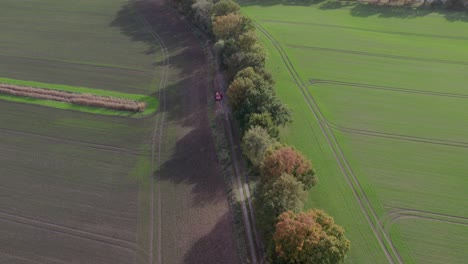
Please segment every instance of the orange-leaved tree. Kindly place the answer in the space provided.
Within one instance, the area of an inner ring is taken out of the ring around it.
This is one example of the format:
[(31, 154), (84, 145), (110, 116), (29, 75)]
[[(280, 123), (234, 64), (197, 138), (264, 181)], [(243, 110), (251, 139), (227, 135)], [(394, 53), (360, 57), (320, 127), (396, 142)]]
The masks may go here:
[(335, 223), (333, 218), (321, 210), (311, 210), (307, 212), (295, 213), (291, 211), (283, 213), (278, 217), (279, 221), (276, 225), (276, 229), (273, 238), (275, 246), (275, 257), (279, 263), (283, 263), (300, 264), (304, 263), (330, 264), (342, 262), (350, 248), (350, 241), (345, 237), (343, 228)]
[(262, 176), (263, 180), (273, 180), (285, 173), (292, 175), (299, 181), (304, 184), (307, 189), (315, 185), (317, 181), (311, 162), (307, 159), (299, 152), (293, 148), (289, 146), (284, 146), (280, 148), (272, 151), (271, 153), (267, 154), (263, 162), (262, 169)]

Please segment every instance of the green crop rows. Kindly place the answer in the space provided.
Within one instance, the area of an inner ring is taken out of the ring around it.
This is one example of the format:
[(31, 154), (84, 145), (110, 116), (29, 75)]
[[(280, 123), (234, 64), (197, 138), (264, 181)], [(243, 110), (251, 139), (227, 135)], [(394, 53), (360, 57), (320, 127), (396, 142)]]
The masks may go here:
[(290, 106), (294, 114), (294, 124), (282, 130), (282, 139), (306, 153), (315, 164), (319, 177), (319, 185), (310, 192), (308, 207), (324, 208), (345, 228), (352, 243), (352, 249), (347, 259), (349, 263), (428, 263), (463, 263), (468, 256), (464, 245), (468, 244), (468, 213), (466, 173), (468, 169), (468, 90), (467, 86), (468, 52), (468, 17), (463, 13), (453, 13), (435, 10), (376, 7), (350, 2), (292, 3), (294, 2), (265, 2), (243, 3), (243, 12), (256, 21), (264, 44), (268, 51), (268, 67), (273, 73), (281, 99)]

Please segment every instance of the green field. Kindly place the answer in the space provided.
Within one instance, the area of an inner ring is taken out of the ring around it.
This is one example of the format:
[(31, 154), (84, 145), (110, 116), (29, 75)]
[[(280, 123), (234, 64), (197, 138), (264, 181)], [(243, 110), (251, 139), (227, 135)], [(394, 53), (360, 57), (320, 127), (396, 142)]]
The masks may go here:
[(293, 109), (294, 123), (282, 130), (282, 139), (298, 148), (310, 157), (318, 171), (319, 185), (311, 190), (307, 206), (325, 208), (346, 230), (352, 244), (346, 263), (464, 263), (467, 257), (468, 207), (467, 197), (468, 183), (465, 178), (468, 170), (468, 90), (467, 86), (468, 52), (468, 16), (464, 13), (453, 13), (435, 10), (375, 7), (349, 2), (265, 2), (243, 3), (243, 12), (257, 22), (260, 36), (268, 52), (268, 67), (275, 76), (279, 97)]

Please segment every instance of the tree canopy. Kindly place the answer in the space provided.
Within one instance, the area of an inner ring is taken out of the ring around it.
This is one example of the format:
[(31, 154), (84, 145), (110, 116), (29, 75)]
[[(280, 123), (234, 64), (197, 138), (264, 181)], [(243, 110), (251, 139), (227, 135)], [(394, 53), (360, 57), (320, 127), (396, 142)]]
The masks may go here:
[(250, 117), (248, 122), (246, 126), (246, 130), (252, 127), (257, 126), (261, 127), (266, 130), (266, 131), (270, 137), (274, 138), (278, 138), (279, 136), (279, 130), (277, 126), (274, 123), (270, 113), (255, 113), (250, 116)]
[(211, 13), (214, 18), (219, 16), (223, 16), (228, 14), (231, 13), (235, 13), (239, 12), (240, 8), (240, 6), (236, 3), (234, 1), (228, 0), (222, 0), (216, 3), (215, 3), (211, 11)]
[(237, 13), (229, 13), (229, 14), (222, 16), (215, 17), (213, 24), (213, 32), (217, 40), (222, 39), (226, 40), (232, 38), (237, 40), (242, 33), (254, 29), (253, 23), (251, 20)]
[(259, 216), (259, 219), (262, 230), (267, 234), (272, 232), (277, 218), (280, 214), (286, 211), (292, 211), (297, 212), (301, 211), (303, 207), (303, 203), (307, 196), (307, 193), (304, 189), (303, 184), (296, 180), (296, 178), (288, 174), (282, 174), (277, 180), (265, 182), (261, 181), (255, 193), (254, 199), (256, 208), (258, 208), (257, 212)]
[(273, 151), (265, 157), (262, 167), (262, 177), (266, 180), (274, 179), (280, 176), (285, 173), (290, 174), (297, 178), (301, 182), (302, 182), (307, 189), (315, 185), (317, 181), (311, 162), (307, 159), (299, 152), (292, 147), (288, 146), (285, 146), (280, 148)]
[(242, 141), (242, 147), (244, 155), (247, 157), (254, 167), (258, 169), (262, 161), (267, 150), (271, 145), (275, 143), (275, 140), (271, 138), (265, 129), (259, 126), (252, 126), (244, 135)]
[(350, 241), (345, 237), (343, 228), (335, 223), (333, 218), (321, 210), (311, 210), (307, 212), (295, 213), (291, 211), (283, 213), (278, 217), (278, 221), (273, 238), (277, 258), (279, 263), (298, 264), (314, 263), (319, 264), (332, 264), (342, 262), (350, 248)]

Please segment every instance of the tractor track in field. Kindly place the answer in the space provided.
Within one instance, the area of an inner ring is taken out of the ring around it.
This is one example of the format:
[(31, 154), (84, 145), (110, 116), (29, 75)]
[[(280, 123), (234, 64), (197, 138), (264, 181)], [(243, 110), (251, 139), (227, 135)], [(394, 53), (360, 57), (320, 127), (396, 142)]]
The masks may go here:
[(353, 192), (369, 225), (390, 263), (403, 263), (403, 261), (397, 250), (379, 223), (377, 215), (361, 186), (342, 151), (333, 132), (326, 122), (324, 117), (317, 104), (307, 89), (307, 85), (302, 81), (285, 51), (275, 38), (268, 33), (262, 26), (254, 22), (257, 28), (268, 38), (280, 55), (283, 62), (298, 88), (299, 88), (311, 111), (315, 117), (332, 151), (336, 161)]
[(414, 218), (423, 219), (448, 223), (461, 225), (468, 226), (468, 217), (462, 217), (445, 214), (435, 213), (427, 211), (410, 209), (404, 208), (394, 208), (381, 218), (381, 222), (384, 227), (388, 233), (390, 226), (396, 221), (403, 218)]
[(65, 139), (52, 136), (48, 136), (36, 133), (27, 132), (16, 130), (10, 129), (0, 128), (0, 133), (7, 133), (20, 135), (31, 136), (45, 139), (49, 141), (65, 143), (69, 144), (69, 143), (99, 150), (105, 151), (122, 154), (138, 156), (149, 156), (149, 153), (142, 151), (124, 148), (109, 145), (93, 143), (77, 140), (69, 139)]
[(405, 36), (419, 37), (434, 38), (446, 39), (461, 40), (468, 40), (468, 37), (456, 36), (442, 35), (428, 34), (424, 34), (405, 32), (396, 31), (378, 30), (367, 29), (356, 27), (344, 26), (327, 24), (308, 22), (299, 22), (279, 20), (260, 20), (266, 22), (282, 24), (303, 25), (308, 25), (324, 27), (335, 28), (355, 30), (362, 31), (378, 33), (382, 33), (389, 34)]
[(309, 85), (322, 84), (331, 84), (343, 86), (348, 87), (354, 87), (366, 89), (381, 90), (399, 92), (404, 93), (408, 93), (428, 95), (434, 96), (449, 97), (461, 99), (468, 99), (468, 94), (466, 95), (462, 94), (448, 93), (428, 91), (413, 89), (400, 88), (388, 86), (374, 85), (358, 83), (339, 81), (331, 80), (313, 79), (309, 79)]
[(436, 139), (427, 138), (412, 136), (383, 132), (373, 131), (360, 129), (350, 128), (344, 127), (331, 122), (325, 119), (329, 126), (340, 131), (347, 133), (378, 137), (416, 142), (431, 144), (449, 146), (463, 148), (468, 148), (468, 142), (455, 141), (451, 141)]
[(440, 63), (459, 65), (468, 65), (468, 62), (458, 61), (445, 60), (435, 59), (431, 59), (415, 57), (396, 55), (369, 52), (359, 51), (348, 50), (329, 48), (317, 47), (301, 45), (289, 44), (284, 44), (288, 47), (299, 49), (303, 49), (314, 50), (329, 52), (344, 54), (348, 54), (355, 55), (375, 57), (381, 58), (402, 60), (417, 61), (425, 62)]
[[(161, 102), (160, 109), (160, 113), (155, 122), (152, 138), (152, 147), (150, 193), (151, 197), (150, 202), (150, 221), (149, 244), (148, 264), (154, 264), (154, 196), (155, 192), (154, 188), (155, 180), (155, 174), (156, 166), (161, 165), (161, 150), (166, 104), (166, 87), (168, 78), (169, 58), (168, 50), (163, 40), (152, 28), (148, 22), (140, 13), (137, 6), (136, 8), (136, 14), (139, 20), (144, 26), (161, 48), (163, 59), (162, 65), (163, 65), (161, 77), (158, 89), (158, 96)], [(162, 241), (162, 209), (160, 184), (158, 184), (156, 189), (158, 204), (158, 213), (159, 217), (157, 230), (158, 234), (157, 239), (157, 263), (162, 264), (162, 249), (161, 245)], [(160, 179), (160, 174), (158, 174), (158, 183)]]
[(90, 240), (106, 244), (111, 246), (118, 247), (125, 250), (131, 251), (135, 251), (137, 247), (136, 243), (134, 242), (105, 235), (86, 231), (49, 222), (26, 217), (8, 213), (0, 211), (0, 220), (7, 221), (19, 224), (26, 225), (34, 227), (52, 231), (58, 233), (81, 238)]
[[(102, 70), (115, 73), (123, 73), (131, 75), (148, 76), (153, 76), (154, 74), (148, 71), (136, 70), (125, 68), (116, 67), (110, 66), (97, 65), (80, 62), (73, 62), (69, 61), (55, 60), (43, 58), (32, 58), (17, 56), (15, 56), (0, 54), (0, 58), (6, 58), (13, 61), (26, 61), (24, 62), (32, 61), (60, 65), (61, 68), (76, 69), (83, 69), (98, 70)], [(145, 89), (140, 89), (143, 90)]]
[[(4, 252), (0, 252), (0, 256), (8, 256), (8, 257), (24, 261), (27, 261), (29, 263), (37, 263), (42, 264), (42, 262), (37, 261), (26, 258), (21, 257), (16, 255), (9, 254)], [(65, 262), (60, 262), (61, 264)], [(57, 263), (59, 262), (54, 262)]]

